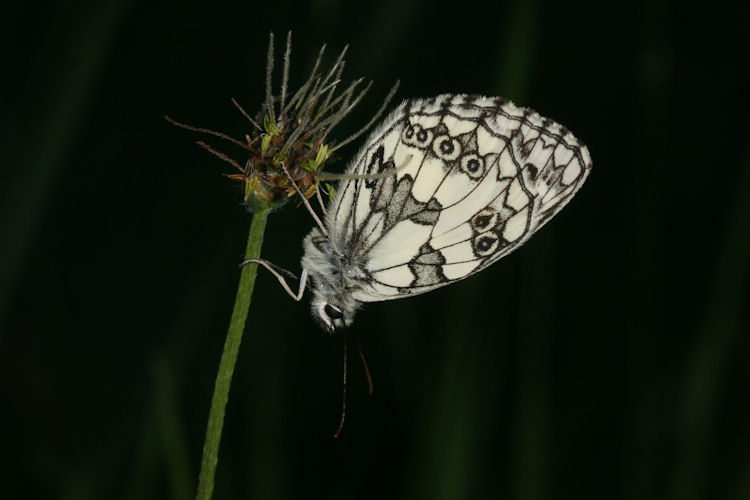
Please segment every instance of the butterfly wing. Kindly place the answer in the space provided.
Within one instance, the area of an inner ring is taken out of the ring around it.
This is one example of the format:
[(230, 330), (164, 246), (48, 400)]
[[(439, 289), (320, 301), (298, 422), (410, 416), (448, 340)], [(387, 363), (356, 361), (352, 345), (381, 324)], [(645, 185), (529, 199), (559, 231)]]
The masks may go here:
[(387, 300), (425, 292), (472, 275), (519, 247), (563, 207), (580, 188), (591, 169), (591, 159), (586, 147), (565, 128), (527, 108), (520, 108), (501, 98), (447, 94), (429, 99), (415, 99), (402, 103), (374, 132), (347, 170), (347, 174), (363, 176), (395, 171), (394, 175), (378, 178), (360, 178), (341, 180), (328, 214), (327, 224), (332, 243), (343, 254), (364, 262), (367, 274), (362, 289), (354, 293), (354, 298), (363, 302)]

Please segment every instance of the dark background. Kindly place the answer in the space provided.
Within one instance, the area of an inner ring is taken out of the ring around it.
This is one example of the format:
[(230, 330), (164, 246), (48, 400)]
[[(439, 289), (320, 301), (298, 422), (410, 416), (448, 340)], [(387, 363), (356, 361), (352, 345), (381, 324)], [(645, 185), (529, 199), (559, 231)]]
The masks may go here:
[[(748, 6), (643, 0), (616, 8), (608, 3), (388, 0), (359, 5), (335, 0), (209, 3), (106, 1), (61, 2), (50, 9), (5, 5), (2, 20), (0, 115), (0, 481), (3, 498), (108, 499), (180, 499), (193, 497), (213, 383), (232, 305), (249, 223), (238, 186), (220, 175), (232, 168), (192, 144), (202, 136), (167, 125), (163, 115), (242, 137), (250, 128), (228, 100), (233, 96), (255, 113), (262, 100), (267, 33), (293, 30), (292, 85), (300, 85), (322, 43), (329, 43), (329, 57), (351, 43), (345, 77), (372, 77), (376, 84), (360, 106), (333, 135), (342, 139), (369, 119), (396, 78), (402, 83), (396, 99), (456, 92), (502, 95), (565, 124), (589, 147), (595, 170), (571, 204), (523, 248), (475, 277), (417, 298), (369, 305), (354, 324), (369, 360), (377, 390), (368, 398), (362, 369), (352, 361), (346, 426), (340, 439), (332, 439), (340, 413), (343, 338), (326, 336), (310, 318), (308, 302), (293, 303), (268, 273), (260, 272), (234, 379), (220, 455), (215, 498), (656, 499), (750, 498), (750, 349), (748, 341), (748, 275), (750, 271), (750, 81), (747, 76)], [(289, 205), (270, 217), (263, 257), (298, 272), (302, 238), (313, 224), (306, 213)], [(217, 141), (209, 142), (241, 159), (241, 152)], [(360, 145), (343, 149), (345, 159)]]

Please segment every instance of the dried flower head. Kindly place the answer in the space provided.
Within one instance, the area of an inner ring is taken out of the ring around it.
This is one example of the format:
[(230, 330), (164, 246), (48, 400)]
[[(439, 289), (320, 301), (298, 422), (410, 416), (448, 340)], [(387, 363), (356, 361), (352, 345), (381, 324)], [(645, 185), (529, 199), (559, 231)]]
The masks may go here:
[(254, 127), (243, 142), (220, 132), (185, 125), (166, 117), (169, 122), (187, 129), (217, 136), (246, 150), (250, 154), (243, 166), (238, 162), (201, 141), (197, 144), (235, 167), (240, 173), (227, 176), (242, 182), (245, 200), (251, 204), (259, 202), (274, 207), (282, 205), (298, 191), (308, 199), (318, 192), (321, 168), (334, 152), (363, 134), (380, 116), (397, 90), (398, 81), (391, 89), (379, 110), (364, 127), (339, 143), (329, 139), (330, 132), (361, 100), (372, 84), (371, 80), (362, 88), (363, 78), (355, 79), (345, 90), (337, 93), (345, 63), (344, 58), (348, 47), (344, 48), (333, 65), (324, 75), (319, 69), (326, 45), (320, 50), (310, 76), (293, 95), (288, 92), (288, 85), (291, 50), (291, 32), (288, 32), (284, 56), (281, 91), (279, 95), (273, 95), (272, 80), (274, 61), (274, 35), (270, 33), (266, 72), (266, 98), (255, 120), (232, 98), (232, 102)]

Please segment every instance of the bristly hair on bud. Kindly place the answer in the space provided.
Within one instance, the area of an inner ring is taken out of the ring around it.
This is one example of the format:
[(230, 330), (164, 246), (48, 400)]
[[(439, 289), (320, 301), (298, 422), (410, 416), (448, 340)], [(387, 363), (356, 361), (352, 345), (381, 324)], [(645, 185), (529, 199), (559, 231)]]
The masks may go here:
[[(283, 62), (282, 80), (280, 94), (275, 96), (272, 89), (274, 59), (274, 35), (270, 33), (267, 58), (265, 83), (266, 95), (261, 109), (254, 120), (233, 97), (231, 101), (252, 125), (251, 131), (241, 141), (219, 132), (182, 124), (166, 116), (167, 121), (182, 128), (215, 136), (241, 147), (250, 155), (243, 164), (201, 141), (197, 141), (198, 145), (235, 167), (240, 173), (226, 175), (243, 183), (244, 200), (251, 204), (259, 202), (271, 207), (281, 206), (299, 191), (308, 199), (317, 193), (320, 182), (315, 176), (334, 152), (362, 135), (382, 114), (398, 88), (398, 80), (392, 87), (378, 111), (363, 128), (340, 142), (329, 140), (330, 132), (361, 100), (372, 85), (372, 80), (362, 87), (363, 78), (356, 79), (342, 91), (337, 93), (345, 63), (344, 59), (348, 46), (344, 48), (330, 69), (324, 74), (320, 70), (325, 44), (320, 50), (310, 75), (297, 91), (290, 94), (288, 87), (291, 50), (291, 30), (287, 36)], [(296, 185), (297, 190), (290, 182), (290, 177)]]

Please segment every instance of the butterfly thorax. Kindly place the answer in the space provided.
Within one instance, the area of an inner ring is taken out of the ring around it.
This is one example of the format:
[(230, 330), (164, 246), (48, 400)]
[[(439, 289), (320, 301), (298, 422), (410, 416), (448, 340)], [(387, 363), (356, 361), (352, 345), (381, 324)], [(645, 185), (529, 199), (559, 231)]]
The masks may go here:
[(302, 267), (307, 270), (312, 282), (312, 288), (313, 298), (311, 304), (314, 317), (318, 319), (327, 330), (331, 331), (351, 324), (357, 309), (361, 306), (361, 302), (353, 298), (353, 293), (361, 289), (367, 274), (364, 260), (356, 255), (347, 254), (336, 247), (318, 228), (314, 228), (303, 241), (304, 254), (301, 263)]

